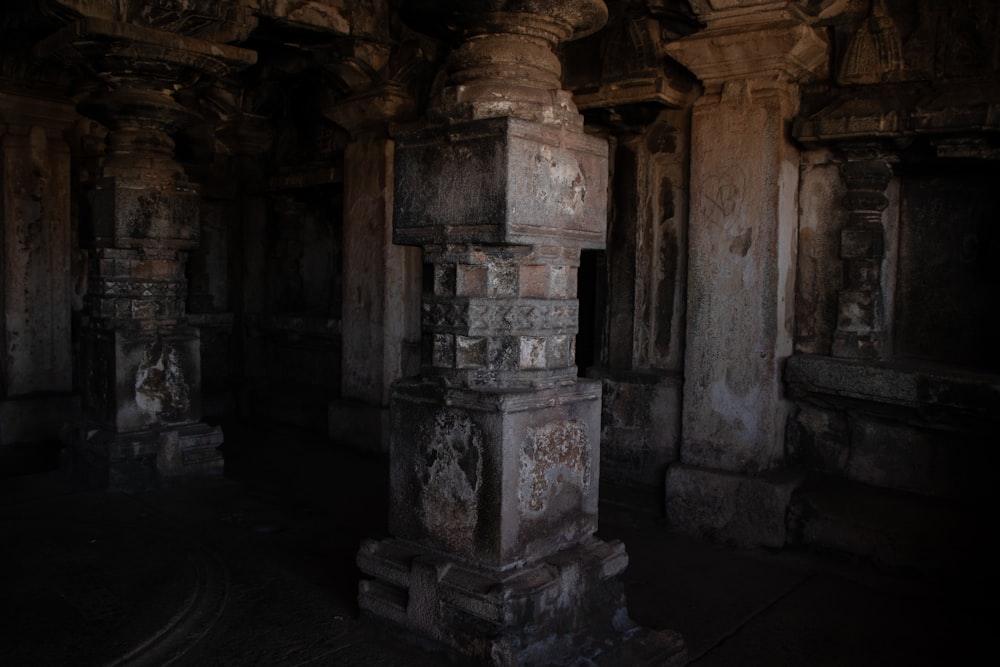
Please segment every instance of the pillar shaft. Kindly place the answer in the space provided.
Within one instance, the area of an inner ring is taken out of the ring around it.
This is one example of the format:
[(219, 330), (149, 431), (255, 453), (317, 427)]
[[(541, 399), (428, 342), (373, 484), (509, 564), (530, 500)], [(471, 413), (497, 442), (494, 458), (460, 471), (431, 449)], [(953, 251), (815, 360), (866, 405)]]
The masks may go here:
[(387, 136), (388, 123), (412, 118), (417, 103), (399, 85), (387, 81), (326, 108), (326, 115), (351, 133), (344, 153), (343, 269), (342, 360), (341, 400), (330, 403), (330, 438), (355, 447), (387, 451), (389, 438), (388, 407), (393, 383), (403, 377), (415, 375), (419, 370), (419, 316), (421, 265), (419, 249), (392, 244), (395, 141)]
[(421, 317), (423, 345), (421, 377), (399, 382), (392, 397), (390, 540), (364, 543), (357, 559), (362, 570), (376, 579), (361, 583), (359, 607), (465, 655), (503, 665), (547, 664), (597, 651), (603, 638), (621, 639), (637, 629), (628, 620), (618, 575), (628, 562), (621, 544), (596, 540), (599, 467), (600, 383), (577, 379), (573, 344), (578, 325), (576, 276), (581, 248), (603, 248), (606, 222), (607, 145), (581, 132), (581, 121), (558, 86), (558, 63), (551, 51), (557, 40), (595, 29), (607, 18), (603, 3), (586, 0), (513, 0), (491, 3), (491, 12), (463, 2), (446, 3), (466, 39), (452, 55), (448, 82), (431, 115), (450, 122), (396, 135), (394, 241), (423, 247), (426, 270)]
[[(691, 200), (684, 398), (680, 465), (672, 466), (667, 475), (667, 515), (676, 526), (723, 539), (780, 546), (784, 543), (784, 510), (793, 485), (760, 477), (782, 464), (787, 403), (783, 397), (782, 362), (792, 351), (799, 152), (787, 137), (786, 125), (798, 110), (797, 82), (822, 65), (828, 50), (824, 39), (808, 25), (795, 3), (734, 0), (718, 11), (703, 2), (697, 6), (709, 28), (667, 46), (670, 53), (702, 79), (706, 93), (695, 105), (692, 121)], [(731, 503), (721, 511), (718, 502)]]
[(884, 156), (875, 146), (857, 146), (844, 149), (845, 160), (841, 167), (841, 174), (847, 190), (843, 203), (849, 212), (847, 221), (841, 232), (840, 256), (843, 261), (843, 284), (838, 296), (838, 318), (831, 351), (833, 356), (855, 358), (879, 358), (884, 356), (886, 341), (886, 320), (882, 290), (882, 266), (885, 254), (886, 240), (882, 215), (889, 203), (884, 193), (892, 177), (892, 168)]

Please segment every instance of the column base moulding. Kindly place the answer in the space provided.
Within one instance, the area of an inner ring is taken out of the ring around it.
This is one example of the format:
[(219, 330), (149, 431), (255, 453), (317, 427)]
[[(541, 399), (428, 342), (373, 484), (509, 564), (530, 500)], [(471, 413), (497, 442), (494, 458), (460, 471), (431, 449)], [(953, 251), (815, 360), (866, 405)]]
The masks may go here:
[(578, 664), (583, 660), (592, 660), (594, 664), (681, 665), (688, 659), (681, 636), (671, 631), (654, 632), (635, 624), (628, 616), (623, 586), (619, 578), (629, 561), (621, 542), (605, 542), (593, 537), (536, 562), (505, 570), (492, 570), (464, 562), (414, 542), (397, 539), (363, 542), (356, 561), (362, 571), (375, 579), (361, 582), (358, 601), (362, 612), (388, 622), (396, 629), (450, 653), (496, 665), (545, 665)]

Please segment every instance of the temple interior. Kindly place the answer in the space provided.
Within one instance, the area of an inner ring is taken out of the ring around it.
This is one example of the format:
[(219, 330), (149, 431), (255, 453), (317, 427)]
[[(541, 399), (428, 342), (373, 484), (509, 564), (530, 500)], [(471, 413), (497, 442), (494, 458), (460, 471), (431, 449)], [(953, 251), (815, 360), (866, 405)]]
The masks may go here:
[[(504, 665), (942, 664), (975, 642), (944, 630), (933, 615), (952, 608), (956, 619), (996, 616), (996, 548), (985, 529), (996, 508), (1000, 448), (1000, 224), (1000, 4), (986, 0), (6, 0), (0, 21), (0, 561), (13, 595), (2, 612), (12, 664), (439, 664), (438, 660)], [(878, 654), (879, 637), (793, 649), (761, 639), (740, 655), (743, 637), (781, 634), (744, 621), (716, 627), (700, 606), (768, 610), (776, 598), (821, 582), (835, 610), (838, 586), (814, 572), (816, 559), (920, 586), (921, 619), (880, 636), (903, 653)], [(250, 632), (256, 576), (255, 549), (287, 560), (319, 543), (317, 515), (334, 521), (340, 540), (274, 599), (269, 631)], [(258, 536), (198, 547), (221, 516), (223, 528)], [(734, 603), (711, 590), (743, 591), (752, 578), (777, 586)], [(75, 608), (41, 632), (54, 595)], [(140, 564), (183, 561), (152, 584)], [(765, 554), (797, 575), (759, 574)], [(178, 520), (205, 532), (170, 542)], [(739, 575), (708, 574), (725, 557)], [(341, 607), (317, 600), (323, 590), (338, 590)], [(277, 608), (296, 621), (282, 636)]]

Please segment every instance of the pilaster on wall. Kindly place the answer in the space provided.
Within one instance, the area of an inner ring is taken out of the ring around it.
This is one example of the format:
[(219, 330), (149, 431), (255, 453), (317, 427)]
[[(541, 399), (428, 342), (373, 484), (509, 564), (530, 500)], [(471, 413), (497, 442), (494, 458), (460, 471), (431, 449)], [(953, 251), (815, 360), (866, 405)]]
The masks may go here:
[(73, 393), (72, 343), (71, 338), (72, 290), (71, 262), (72, 242), (70, 164), (70, 151), (63, 135), (79, 117), (72, 106), (61, 100), (0, 93), (0, 346), (0, 450), (10, 445), (58, 440), (64, 425), (75, 420), (80, 401)]
[(667, 466), (676, 460), (679, 449), (683, 361), (687, 226), (687, 170), (691, 109), (665, 109), (643, 130), (617, 133), (611, 143), (613, 155), (611, 198), (606, 266), (607, 316), (597, 316), (603, 327), (594, 366), (587, 370), (588, 377), (602, 380), (603, 389), (601, 458), (606, 501), (618, 491), (648, 496), (651, 510), (662, 511), (661, 487)]
[[(699, 2), (707, 29), (668, 45), (669, 52), (702, 80), (707, 93), (695, 104), (692, 126), (687, 335), (680, 465), (672, 466), (667, 475), (667, 515), (675, 525), (721, 538), (780, 546), (784, 541), (783, 510), (782, 502), (794, 488), (785, 480), (771, 484), (764, 477), (783, 463), (783, 437), (788, 406), (783, 396), (782, 363), (792, 350), (799, 152), (787, 137), (786, 126), (797, 111), (799, 81), (825, 65), (827, 42), (798, 10), (795, 2), (730, 1), (721, 12)], [(742, 500), (726, 504), (727, 512), (711, 505), (718, 494)], [(714, 480), (715, 493), (705, 494), (706, 474)]]
[(389, 123), (409, 119), (416, 111), (416, 101), (399, 86), (389, 81), (326, 108), (325, 115), (349, 131), (350, 137), (344, 153), (343, 281), (341, 398), (329, 404), (329, 434), (332, 439), (358, 448), (389, 451), (389, 403), (392, 382), (419, 373), (421, 254), (419, 248), (392, 244), (392, 225), (395, 142), (388, 136)]

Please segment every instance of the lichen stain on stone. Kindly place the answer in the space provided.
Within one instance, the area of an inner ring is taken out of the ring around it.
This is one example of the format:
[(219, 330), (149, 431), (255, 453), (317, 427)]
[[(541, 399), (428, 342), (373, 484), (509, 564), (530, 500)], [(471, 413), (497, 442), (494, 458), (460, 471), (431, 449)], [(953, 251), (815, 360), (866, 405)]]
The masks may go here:
[(482, 483), (482, 436), (480, 428), (461, 411), (446, 409), (435, 414), (433, 425), (418, 436), (418, 454), (414, 463), (420, 487), (420, 503), (418, 514), (429, 535), (453, 548), (460, 549), (471, 545), (478, 516), (478, 496)]
[(521, 512), (540, 514), (545, 511), (549, 500), (568, 484), (581, 492), (590, 485), (590, 465), (587, 428), (585, 423), (574, 420), (567, 422), (553, 422), (537, 427), (529, 427), (520, 458), (520, 482), (518, 496)]
[(135, 399), (139, 408), (148, 414), (156, 415), (163, 421), (178, 421), (185, 417), (190, 407), (190, 399), (187, 380), (180, 363), (180, 355), (175, 347), (162, 341), (156, 341), (146, 351), (137, 369), (135, 381)]
[(552, 191), (540, 189), (535, 193), (539, 201), (554, 200), (561, 208), (563, 213), (574, 216), (582, 213), (587, 194), (586, 179), (579, 163), (572, 155), (565, 151), (555, 151), (543, 145), (535, 156), (536, 182), (550, 185)]

